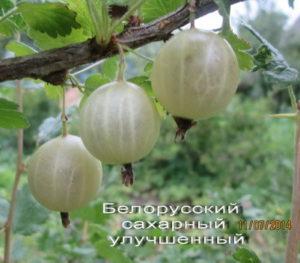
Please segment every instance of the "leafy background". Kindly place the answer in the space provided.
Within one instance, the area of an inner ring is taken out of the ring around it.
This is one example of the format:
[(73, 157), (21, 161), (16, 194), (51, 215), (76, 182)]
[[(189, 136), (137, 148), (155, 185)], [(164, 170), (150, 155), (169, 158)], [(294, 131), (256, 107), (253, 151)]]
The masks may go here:
[[(72, 227), (66, 230), (61, 227), (58, 215), (43, 208), (35, 202), (28, 189), (26, 173), (22, 178), (17, 198), (16, 216), (14, 221), (13, 252), (14, 262), (88, 262), (126, 262), (171, 262), (186, 263), (261, 262), (280, 263), (284, 261), (286, 231), (248, 231), (249, 242), (244, 249), (233, 246), (191, 245), (175, 245), (155, 246), (150, 244), (137, 248), (132, 245), (122, 245), (117, 248), (110, 247), (106, 235), (178, 235), (182, 234), (149, 230), (129, 233), (120, 229), (121, 220), (158, 220), (140, 215), (127, 216), (102, 214), (100, 205), (104, 202), (114, 202), (123, 204), (225, 204), (240, 202), (244, 208), (244, 214), (237, 216), (227, 216), (231, 226), (226, 230), (227, 235), (239, 232), (237, 222), (241, 219), (274, 219), (287, 220), (290, 215), (293, 166), (293, 149), (294, 125), (292, 121), (283, 119), (279, 120), (270, 118), (268, 114), (291, 111), (286, 84), (292, 81), (299, 98), (299, 80), (294, 78), (292, 67), (300, 70), (300, 20), (287, 27), (287, 16), (271, 4), (275, 1), (263, 1), (254, 17), (243, 17), (245, 26), (237, 24), (239, 34), (250, 43), (238, 39), (228, 31), (223, 33), (239, 54), (246, 70), (254, 66), (255, 72), (243, 72), (238, 92), (226, 112), (212, 119), (200, 122), (189, 133), (185, 142), (174, 143), (175, 124), (169, 116), (164, 120), (160, 138), (154, 150), (143, 160), (135, 164), (136, 182), (133, 188), (126, 188), (121, 185), (119, 173), (120, 167), (104, 166), (105, 176), (100, 195), (90, 206), (72, 213)], [(0, 24), (0, 57), (28, 55), (43, 49), (48, 49), (86, 40), (95, 34), (83, 0), (63, 0), (60, 4), (49, 1), (41, 9), (32, 4), (41, 1), (29, 1), (18, 5), (18, 12)], [(26, 79), (20, 82), (25, 91), (24, 110), (25, 116), (18, 112), (13, 102), (15, 95), (15, 82), (0, 83), (0, 125), (4, 126), (10, 123), (16, 128), (25, 126), (25, 162), (40, 144), (60, 134), (59, 98), (62, 89), (42, 82)], [(16, 134), (10, 130), (0, 128), (0, 226), (4, 224), (8, 209), (14, 174), (16, 155)], [(114, 79), (117, 65), (117, 58), (111, 58), (100, 63), (92, 69), (76, 76), (85, 89), (84, 99), (98, 86)], [(129, 52), (126, 58), (127, 66), (127, 78), (143, 87), (152, 96), (149, 75), (151, 64)], [(167, 1), (149, 0), (140, 8), (145, 21), (150, 21), (175, 9), (185, 1)], [(76, 89), (68, 89), (68, 115), (70, 119), (70, 129), (73, 134), (78, 134), (78, 117), (80, 94)], [(154, 43), (137, 50), (144, 55), (153, 58), (162, 43)], [(0, 15), (5, 14), (15, 6), (10, 0), (1, 0), (0, 5)], [(210, 216), (180, 216), (175, 220), (210, 220)], [(207, 231), (197, 231), (198, 235), (219, 234), (219, 232)], [(255, 28), (264, 38), (252, 36), (251, 28)], [(281, 61), (277, 49), (281, 51), (287, 61)], [(0, 239), (0, 261), (4, 243)], [(129, 1), (109, 1), (113, 3), (125, 4)], [(224, 7), (223, 16), (229, 11)], [(34, 7), (34, 16), (29, 14)]]

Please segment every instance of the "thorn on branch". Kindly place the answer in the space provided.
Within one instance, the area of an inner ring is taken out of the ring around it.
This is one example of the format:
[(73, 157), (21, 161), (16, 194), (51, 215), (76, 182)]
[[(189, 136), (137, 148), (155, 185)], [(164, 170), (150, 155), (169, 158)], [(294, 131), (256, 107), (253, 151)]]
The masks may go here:
[(141, 25), (142, 21), (140, 17), (138, 16), (133, 16), (133, 15), (129, 17), (128, 23), (125, 28), (125, 30), (126, 30), (131, 27), (139, 27)]
[(171, 23), (171, 21), (167, 19), (165, 19), (161, 21), (160, 22), (158, 25), (158, 29), (161, 30)]
[(63, 122), (67, 122), (69, 120), (66, 114), (61, 114), (61, 121)]
[(43, 80), (54, 85), (60, 85), (64, 84), (67, 78), (67, 70), (64, 70), (60, 71), (54, 72), (48, 75), (43, 77), (42, 80)]

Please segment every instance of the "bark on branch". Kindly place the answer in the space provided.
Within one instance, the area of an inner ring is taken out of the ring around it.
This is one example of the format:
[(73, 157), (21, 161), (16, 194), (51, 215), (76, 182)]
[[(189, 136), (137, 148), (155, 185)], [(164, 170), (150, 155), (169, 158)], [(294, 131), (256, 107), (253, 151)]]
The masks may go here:
[[(28, 77), (36, 79), (40, 79), (55, 84), (62, 84), (65, 80), (67, 71), (75, 67), (94, 62), (112, 56), (118, 52), (117, 47), (112, 43), (105, 47), (98, 45), (94, 38), (82, 43), (70, 45), (62, 48), (54, 49), (42, 52), (29, 56), (7, 59), (0, 61), (0, 82), (8, 80), (20, 79)], [(124, 32), (117, 36), (118, 40), (131, 48), (136, 48), (155, 41), (164, 40), (168, 39), (173, 30), (181, 27), (189, 22), (189, 10), (188, 5), (168, 15), (148, 24), (137, 27), (131, 27)], [(204, 15), (217, 10), (217, 7), (213, 0), (198, 0), (196, 16), (200, 17)], [(243, 1), (245, 0), (230, 0), (231, 4)]]

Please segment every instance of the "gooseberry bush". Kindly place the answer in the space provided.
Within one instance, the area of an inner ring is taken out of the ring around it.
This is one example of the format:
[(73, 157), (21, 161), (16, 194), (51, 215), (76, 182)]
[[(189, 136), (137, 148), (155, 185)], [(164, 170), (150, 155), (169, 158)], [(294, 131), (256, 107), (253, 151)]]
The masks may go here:
[[(12, 243), (11, 238), (18, 185), (22, 174), (26, 173), (30, 192), (35, 199), (30, 200), (34, 207), (46, 213), (41, 206), (60, 213), (63, 226), (68, 227), (74, 211), (75, 225), (81, 207), (86, 207), (100, 195), (102, 178), (107, 176), (101, 166), (111, 165), (120, 166), (123, 185), (134, 187), (134, 166), (152, 151), (160, 135), (160, 129), (163, 122), (172, 118), (178, 129), (174, 132), (175, 142), (170, 140), (170, 146), (180, 140), (190, 140), (186, 134), (189, 129), (205, 120), (225, 112), (237, 90), (241, 71), (262, 71), (269, 80), (287, 85), (296, 80), (297, 72), (287, 64), (282, 55), (253, 28), (244, 22), (243, 27), (255, 37), (261, 45), (253, 46), (233, 32), (230, 23), (230, 5), (235, 1), (219, 0), (203, 2), (178, 0), (174, 1), (142, 0), (135, 1), (101, 0), (25, 1), (2, 0), (0, 4), (0, 34), (6, 41), (5, 49), (16, 57), (0, 61), (0, 81), (15, 81), (18, 104), (0, 97), (0, 127), (7, 129), (20, 129), (18, 136), (18, 159), (16, 175), (7, 218), (3, 227), (5, 235), (4, 263), (11, 262)], [(33, 90), (43, 88), (50, 98), (60, 102), (61, 115), (52, 122), (61, 128), (61, 134), (46, 139), (27, 160), (23, 160), (23, 134), (31, 122), (22, 111), (24, 88)], [(93, 227), (99, 232), (91, 238), (100, 240), (97, 244), (103, 252), (101, 256), (113, 262), (131, 262), (119, 249), (111, 248), (105, 238), (106, 232), (96, 223)], [(223, 27), (213, 32), (200, 30), (195, 25), (196, 17), (218, 9), (223, 18)], [(73, 115), (67, 105), (67, 93), (73, 90), (80, 92), (80, 102), (74, 106), (79, 113), (76, 135), (72, 135)], [(147, 62), (143, 69), (136, 69), (138, 74), (129, 75), (126, 69), (126, 54), (140, 57)], [(140, 53), (136, 48), (158, 40), (162, 41), (160, 48), (152, 59)], [(243, 248), (234, 253), (234, 259), (240, 262), (261, 262), (252, 251)], [(87, 213), (82, 215), (86, 234), (89, 217)], [(289, 91), (293, 99), (293, 91), (290, 86)], [(136, 181), (141, 176), (136, 173)], [(191, 28), (182, 28), (185, 24)], [(293, 114), (287, 118), (294, 118)]]

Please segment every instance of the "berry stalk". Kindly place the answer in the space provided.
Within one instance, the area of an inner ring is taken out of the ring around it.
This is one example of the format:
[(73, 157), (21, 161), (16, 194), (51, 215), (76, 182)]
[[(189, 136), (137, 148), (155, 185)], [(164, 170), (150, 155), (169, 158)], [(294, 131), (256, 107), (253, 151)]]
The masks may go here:
[(123, 48), (121, 44), (117, 43), (117, 48), (118, 46), (120, 60), (119, 61), (119, 68), (118, 70), (117, 81), (124, 81), (125, 79), (125, 66), (126, 68), (125, 60), (125, 56)]
[(196, 0), (190, 0), (189, 6), (190, 5), (189, 9), (190, 13), (190, 18), (191, 28), (195, 28), (196, 11)]
[(62, 126), (62, 135), (63, 137), (67, 136), (68, 132), (67, 134), (67, 121), (68, 119), (66, 115), (66, 111), (65, 98), (65, 88), (63, 85), (62, 101), (62, 112), (61, 116)]

